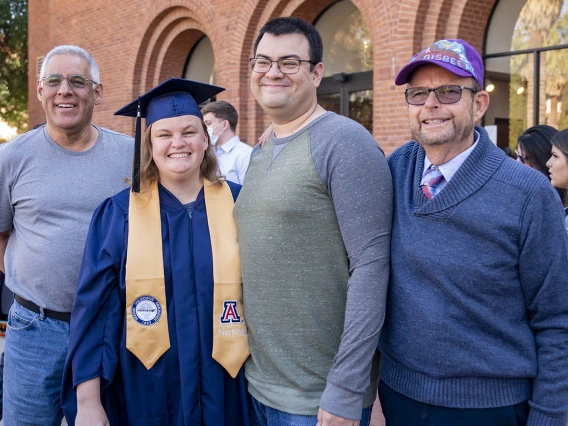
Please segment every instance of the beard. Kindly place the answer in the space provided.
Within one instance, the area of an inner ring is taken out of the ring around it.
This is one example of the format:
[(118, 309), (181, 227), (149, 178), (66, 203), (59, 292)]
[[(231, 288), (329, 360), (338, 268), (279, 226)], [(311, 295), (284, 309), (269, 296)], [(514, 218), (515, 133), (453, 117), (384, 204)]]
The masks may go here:
[(409, 121), (409, 125), (413, 139), (423, 146), (438, 146), (454, 142), (458, 143), (466, 139), (470, 139), (474, 129), (473, 116), (473, 105), (470, 105), (469, 114), (460, 121), (456, 121), (456, 117), (451, 118), (451, 126), (440, 133), (425, 132), (422, 128), (423, 124), (419, 118), (413, 122), (411, 118)]

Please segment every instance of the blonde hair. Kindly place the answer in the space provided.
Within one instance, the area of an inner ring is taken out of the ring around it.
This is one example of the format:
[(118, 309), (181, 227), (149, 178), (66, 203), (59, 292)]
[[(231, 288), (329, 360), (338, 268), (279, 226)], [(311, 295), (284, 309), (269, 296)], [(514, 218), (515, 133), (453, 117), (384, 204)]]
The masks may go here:
[[(152, 157), (152, 150), (151, 131), (152, 125), (149, 125), (145, 132), (141, 142), (140, 179), (141, 183), (141, 187), (148, 187), (160, 181), (159, 171)], [(201, 119), (203, 130), (208, 142), (208, 146), (204, 154), (203, 160), (200, 166), (199, 177), (210, 181), (215, 184), (221, 184), (224, 179), (220, 174), (217, 160), (212, 148), (206, 126)]]

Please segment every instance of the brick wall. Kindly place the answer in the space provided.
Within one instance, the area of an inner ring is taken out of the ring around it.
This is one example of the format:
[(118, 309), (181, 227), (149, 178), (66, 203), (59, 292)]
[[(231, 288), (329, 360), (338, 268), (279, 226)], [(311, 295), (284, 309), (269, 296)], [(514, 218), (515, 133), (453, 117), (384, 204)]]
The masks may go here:
[[(76, 44), (89, 50), (99, 64), (104, 91), (102, 104), (95, 108), (94, 123), (132, 135), (133, 120), (112, 115), (114, 111), (165, 78), (182, 75), (185, 60), (194, 45), (204, 33), (211, 39), (216, 62), (217, 84), (228, 89), (217, 97), (231, 102), (239, 110), (240, 120), (238, 131), (243, 140), (253, 143), (269, 122), (250, 94), (248, 58), (252, 56), (252, 47), (258, 30), (267, 20), (279, 16), (295, 15), (312, 22), (335, 0), (132, 0), (121, 2), (106, 0), (78, 0), (74, 2), (63, 0), (29, 0), (29, 98), (30, 126), (46, 121), (36, 94), (36, 59), (46, 54), (52, 47), (62, 44)], [(481, 51), (486, 27), (496, 0), (352, 0), (365, 17), (372, 33), (374, 56), (374, 135), (388, 154), (410, 138), (402, 89), (393, 84), (396, 73), (417, 50), (440, 38), (464, 38)]]

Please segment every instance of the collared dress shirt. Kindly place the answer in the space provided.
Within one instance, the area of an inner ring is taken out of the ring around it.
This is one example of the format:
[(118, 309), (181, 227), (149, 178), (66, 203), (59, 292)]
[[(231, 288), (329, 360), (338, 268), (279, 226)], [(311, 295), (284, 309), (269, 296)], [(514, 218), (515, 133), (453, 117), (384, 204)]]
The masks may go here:
[[(472, 146), (449, 161), (439, 166), (438, 167), (444, 178), (437, 186), (437, 193), (439, 193), (450, 180), (475, 148), (478, 142), (479, 138), (479, 133), (475, 130), (475, 141)], [(421, 184), (422, 186), (426, 181), (425, 175), (428, 169), (432, 164), (426, 155), (424, 161), (424, 165)]]
[(235, 136), (220, 147), (215, 147), (214, 150), (218, 161), (221, 174), (225, 176), (226, 180), (242, 185), (244, 180), (245, 174), (249, 164), (252, 148), (248, 145), (240, 141), (239, 136)]

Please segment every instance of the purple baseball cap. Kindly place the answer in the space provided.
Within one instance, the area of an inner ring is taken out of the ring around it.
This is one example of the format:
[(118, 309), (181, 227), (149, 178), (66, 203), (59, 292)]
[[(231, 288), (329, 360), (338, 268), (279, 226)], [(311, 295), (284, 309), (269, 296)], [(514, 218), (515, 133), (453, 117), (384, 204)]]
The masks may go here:
[(484, 68), (482, 59), (477, 50), (466, 42), (460, 39), (438, 40), (425, 49), (413, 56), (411, 60), (400, 70), (395, 80), (395, 84), (399, 86), (408, 83), (414, 71), (420, 67), (427, 64), (433, 64), (443, 68), (460, 77), (472, 77), (476, 80), (480, 87), (483, 87), (484, 73)]

